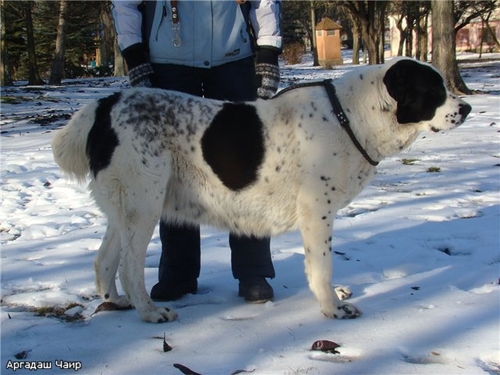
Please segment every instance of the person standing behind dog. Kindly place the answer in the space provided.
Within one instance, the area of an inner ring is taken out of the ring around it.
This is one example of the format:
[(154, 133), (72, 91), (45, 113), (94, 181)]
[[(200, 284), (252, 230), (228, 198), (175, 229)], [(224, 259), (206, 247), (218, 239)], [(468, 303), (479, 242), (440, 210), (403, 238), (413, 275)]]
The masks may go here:
[[(258, 97), (266, 99), (274, 95), (278, 89), (280, 74), (277, 60), (282, 48), (280, 24), (281, 0), (194, 1), (190, 0), (168, 1), (131, 1), (113, 0), (113, 16), (120, 49), (128, 67), (128, 75), (131, 86), (155, 87), (184, 92), (194, 95), (213, 99), (236, 101), (253, 101)], [(162, 250), (159, 267), (159, 282), (151, 289), (151, 297), (156, 300), (168, 301), (180, 299), (185, 294), (197, 292), (197, 282), (200, 272), (200, 227), (167, 224), (161, 220), (160, 227)], [(239, 294), (249, 303), (261, 303), (274, 299), (274, 291), (265, 278), (274, 278), (275, 273), (270, 254), (270, 238), (261, 238), (242, 236), (230, 233), (231, 263), (234, 278), (239, 280)]]

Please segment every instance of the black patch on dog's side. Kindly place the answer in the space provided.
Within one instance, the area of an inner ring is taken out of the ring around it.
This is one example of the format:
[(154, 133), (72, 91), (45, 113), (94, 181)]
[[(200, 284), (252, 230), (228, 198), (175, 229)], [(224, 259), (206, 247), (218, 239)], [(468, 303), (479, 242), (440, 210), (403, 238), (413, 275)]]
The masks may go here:
[(410, 60), (402, 60), (393, 65), (386, 73), (383, 79), (389, 94), (397, 101), (397, 119), (400, 124), (413, 123), (433, 119), (437, 108), (445, 103), (447, 95), (443, 80), (439, 73), (430, 67)]
[(201, 142), (203, 156), (205, 160), (226, 187), (235, 191), (243, 189), (256, 181), (258, 170), (263, 161), (264, 155), (264, 148), (263, 125), (254, 106), (241, 103), (226, 103), (217, 114), (203, 136)]
[(121, 93), (116, 93), (108, 97), (98, 100), (98, 106), (96, 109), (94, 124), (88, 136), (86, 150), (89, 160), (90, 170), (96, 177), (99, 172), (107, 167), (110, 163), (114, 150), (119, 144), (118, 136), (111, 126), (111, 118), (110, 113), (114, 105), (121, 99)]

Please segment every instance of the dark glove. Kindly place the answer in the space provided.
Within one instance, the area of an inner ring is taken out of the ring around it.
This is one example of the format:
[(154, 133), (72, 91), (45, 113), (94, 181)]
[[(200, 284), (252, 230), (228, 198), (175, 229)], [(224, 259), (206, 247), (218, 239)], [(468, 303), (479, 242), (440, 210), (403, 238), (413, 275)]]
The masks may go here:
[(258, 97), (264, 99), (268, 99), (275, 95), (278, 89), (280, 80), (280, 74), (278, 62), (279, 50), (268, 47), (260, 47), (257, 53), (256, 65), (257, 93)]
[(134, 87), (152, 87), (151, 80), (154, 73), (153, 69), (147, 57), (143, 43), (139, 43), (131, 46), (122, 51), (122, 54), (127, 64), (128, 70), (128, 76), (130, 85)]

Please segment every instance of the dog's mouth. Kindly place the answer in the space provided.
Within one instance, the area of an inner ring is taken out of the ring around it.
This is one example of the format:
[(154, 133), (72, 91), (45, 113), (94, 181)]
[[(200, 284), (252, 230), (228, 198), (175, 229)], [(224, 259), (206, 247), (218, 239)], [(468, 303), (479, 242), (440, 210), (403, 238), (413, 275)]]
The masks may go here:
[(459, 126), (464, 123), (472, 108), (469, 104), (465, 103), (460, 103), (457, 113), (451, 114), (446, 117), (451, 126), (446, 125), (444, 129), (439, 128), (433, 125), (430, 125), (430, 130), (435, 133), (440, 132), (444, 130), (453, 129)]

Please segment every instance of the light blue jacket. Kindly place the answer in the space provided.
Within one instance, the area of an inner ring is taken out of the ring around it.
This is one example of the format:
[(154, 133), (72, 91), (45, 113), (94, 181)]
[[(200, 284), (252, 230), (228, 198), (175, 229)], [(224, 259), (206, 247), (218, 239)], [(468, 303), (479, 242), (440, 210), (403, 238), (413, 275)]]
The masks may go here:
[[(243, 10), (234, 0), (178, 0), (177, 5), (178, 9), (180, 46), (175, 46), (173, 42), (174, 37), (171, 1), (131, 1), (113, 0), (113, 16), (117, 33), (119, 46), (122, 51), (135, 44), (144, 42), (149, 50), (149, 58), (152, 63), (166, 63), (208, 68), (252, 56), (252, 38), (249, 33)], [(280, 26), (280, 0), (250, 0), (249, 17), (255, 34), (257, 46), (264, 46), (282, 49), (282, 40)]]

